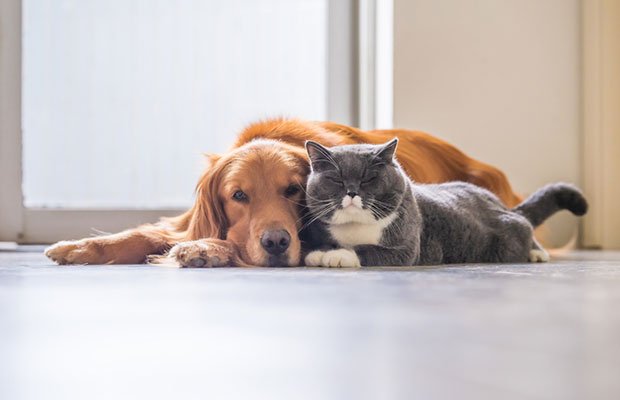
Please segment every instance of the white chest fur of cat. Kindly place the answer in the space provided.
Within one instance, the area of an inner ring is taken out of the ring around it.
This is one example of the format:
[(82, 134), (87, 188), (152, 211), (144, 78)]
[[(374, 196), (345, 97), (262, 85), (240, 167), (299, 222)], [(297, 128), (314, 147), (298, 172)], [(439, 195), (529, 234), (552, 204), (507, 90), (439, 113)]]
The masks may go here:
[(383, 230), (391, 224), (396, 217), (395, 212), (382, 219), (376, 219), (370, 210), (362, 208), (362, 200), (360, 196), (351, 197), (346, 195), (342, 201), (342, 210), (335, 211), (328, 229), (330, 233), (337, 242), (345, 248), (326, 252), (320, 251), (314, 251), (308, 254), (306, 258), (306, 265), (315, 265), (349, 267), (360, 267), (360, 262), (356, 254), (352, 249), (355, 245), (378, 245), (382, 236)]
[(335, 240), (344, 247), (351, 247), (365, 244), (374, 245), (378, 245), (381, 238), (383, 230), (393, 222), (396, 217), (395, 213), (391, 214), (384, 218), (376, 220), (370, 210), (362, 208), (362, 200), (360, 196), (355, 196), (352, 200), (350, 196), (345, 196), (342, 201), (343, 209), (336, 211), (332, 217), (328, 230)]

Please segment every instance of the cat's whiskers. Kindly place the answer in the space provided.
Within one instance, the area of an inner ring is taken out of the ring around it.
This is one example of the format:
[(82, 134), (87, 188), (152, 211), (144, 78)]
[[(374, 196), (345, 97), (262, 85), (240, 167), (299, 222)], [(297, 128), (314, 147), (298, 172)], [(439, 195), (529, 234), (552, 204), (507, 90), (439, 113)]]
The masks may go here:
[(312, 196), (311, 196), (303, 186), (300, 186), (301, 190), (303, 191), (306, 196), (306, 198), (308, 198), (318, 203), (330, 203), (333, 201), (330, 199), (319, 199)]
[[(300, 217), (295, 222), (296, 224), (301, 221), (307, 217), (312, 215), (316, 213), (312, 212), (306, 205), (306, 207), (304, 211)], [(321, 212), (321, 211), (330, 206), (331, 203), (329, 203), (318, 207), (318, 209), (317, 213)], [(299, 229), (303, 229), (303, 226), (302, 228)], [(306, 223), (304, 226), (305, 227)]]
[(381, 219), (386, 218), (389, 214), (385, 211), (384, 211), (378, 206), (377, 206), (373, 200), (371, 200), (367, 202), (367, 204), (370, 210), (374, 213)]
[(378, 208), (381, 209), (388, 209), (393, 207), (393, 205), (376, 199), (371, 199), (370, 202)]
[[(305, 200), (302, 200), (302, 202), (298, 202), (292, 199), (288, 198), (287, 199), (288, 201), (302, 208), (299, 218), (295, 220), (294, 224), (296, 225), (312, 214), (313, 213), (309, 210)], [(298, 229), (299, 230), (303, 229), (303, 226)], [(324, 202), (329, 203), (329, 200)]]
[[(380, 200), (375, 199), (371, 199), (372, 205), (374, 207), (375, 211), (381, 218), (385, 218), (389, 216), (389, 212), (378, 207), (384, 206), (382, 207), (386, 209), (394, 207), (392, 205), (387, 203)], [(395, 224), (391, 224), (386, 227), (388, 232), (396, 236), (401, 236), (403, 233), (402, 226)]]
[(307, 210), (295, 221), (295, 225), (296, 224), (304, 220), (304, 219), (312, 214), (309, 210)]
[(315, 222), (317, 220), (327, 215), (332, 211), (336, 209), (337, 209), (338, 205), (336, 204), (332, 204), (330, 205), (324, 207), (324, 208), (317, 212), (313, 213), (314, 217), (309, 221), (305, 224), (303, 225), (301, 229), (303, 229)]
[(402, 237), (403, 233), (403, 226), (398, 224), (394, 224), (396, 223), (388, 225), (388, 232), (392, 233), (393, 235), (398, 237)]
[(286, 200), (292, 203), (301, 207), (306, 207), (306, 203), (304, 202), (298, 202), (292, 199), (288, 198), (286, 198)]
[(401, 237), (403, 235), (402, 228), (402, 227), (397, 224), (391, 224), (387, 226), (387, 231), (395, 236)]
[[(388, 218), (390, 214), (377, 208), (373, 202), (369, 201), (367, 204), (370, 210), (377, 215), (379, 219), (383, 219)], [(401, 236), (403, 232), (401, 227), (397, 224), (392, 223), (385, 228), (387, 232), (395, 236)]]

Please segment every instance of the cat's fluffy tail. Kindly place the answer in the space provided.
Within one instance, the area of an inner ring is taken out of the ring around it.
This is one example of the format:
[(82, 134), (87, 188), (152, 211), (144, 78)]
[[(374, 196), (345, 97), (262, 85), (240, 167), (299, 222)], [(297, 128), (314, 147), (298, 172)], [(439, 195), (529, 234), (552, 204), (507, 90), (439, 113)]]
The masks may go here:
[(538, 190), (513, 209), (513, 211), (519, 213), (529, 220), (534, 227), (541, 225), (547, 219), (560, 210), (566, 209), (579, 216), (583, 215), (587, 212), (588, 206), (587, 202), (581, 191), (576, 187), (570, 184), (564, 183), (550, 184)]

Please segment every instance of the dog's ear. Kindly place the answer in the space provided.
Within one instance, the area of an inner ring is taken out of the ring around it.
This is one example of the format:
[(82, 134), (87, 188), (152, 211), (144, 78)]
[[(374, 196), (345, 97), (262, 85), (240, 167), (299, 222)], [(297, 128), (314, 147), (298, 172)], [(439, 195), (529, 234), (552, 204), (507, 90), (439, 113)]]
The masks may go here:
[(196, 201), (192, 211), (192, 215), (188, 229), (188, 240), (197, 240), (203, 238), (212, 238), (225, 239), (226, 233), (228, 229), (228, 223), (219, 194), (219, 188), (222, 182), (225, 166), (225, 162), (218, 162), (222, 159), (217, 155), (217, 160), (204, 173), (200, 179), (196, 189)]
[(201, 153), (204, 157), (205, 161), (205, 169), (212, 168), (210, 167), (214, 166), (217, 162), (222, 156), (218, 154), (212, 153)]

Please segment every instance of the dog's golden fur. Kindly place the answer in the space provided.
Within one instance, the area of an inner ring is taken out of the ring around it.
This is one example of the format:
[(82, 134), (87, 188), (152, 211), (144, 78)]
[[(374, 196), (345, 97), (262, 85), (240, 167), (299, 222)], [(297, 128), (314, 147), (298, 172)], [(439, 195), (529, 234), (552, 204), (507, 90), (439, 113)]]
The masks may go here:
[[(297, 233), (301, 226), (302, 191), (290, 194), (286, 188), (304, 185), (309, 168), (304, 146), (305, 140), (313, 140), (328, 146), (358, 143), (384, 143), (396, 136), (400, 139), (397, 158), (409, 176), (416, 182), (433, 183), (459, 180), (473, 183), (493, 191), (509, 208), (517, 205), (521, 199), (513, 192), (505, 175), (500, 170), (469, 157), (452, 145), (425, 133), (406, 130), (380, 130), (364, 132), (354, 128), (329, 122), (310, 122), (293, 119), (274, 119), (252, 124), (240, 134), (229, 152), (223, 155), (207, 155), (210, 164), (201, 177), (196, 188), (197, 198), (193, 207), (179, 217), (163, 218), (157, 223), (144, 225), (115, 234), (55, 244), (46, 250), (46, 255), (61, 264), (110, 264), (143, 263), (150, 257), (153, 262), (175, 263), (181, 266), (270, 265), (269, 257), (259, 242), (263, 232), (270, 229), (284, 229), (291, 234), (290, 245), (284, 254), (287, 265), (296, 265), (300, 262), (301, 246)], [(233, 200), (232, 196), (238, 189), (247, 194), (249, 200), (242, 202)]]

